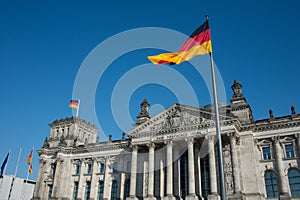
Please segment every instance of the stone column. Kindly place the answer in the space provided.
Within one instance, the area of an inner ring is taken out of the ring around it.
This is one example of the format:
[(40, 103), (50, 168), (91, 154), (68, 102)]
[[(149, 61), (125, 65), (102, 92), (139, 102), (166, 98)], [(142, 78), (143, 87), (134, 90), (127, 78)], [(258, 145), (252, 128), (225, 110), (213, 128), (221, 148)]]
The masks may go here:
[(79, 175), (78, 188), (77, 198), (82, 199), (84, 198), (84, 188), (85, 184), (84, 175), (83, 176), (84, 172), (84, 165), (85, 167), (84, 159), (79, 160), (81, 161), (80, 166), (80, 171)]
[(155, 145), (154, 143), (150, 143), (149, 145), (148, 143), (149, 151), (149, 155), (148, 172), (148, 193), (146, 198), (144, 199), (149, 200), (155, 200), (156, 198), (154, 196), (154, 160), (155, 155), (154, 151), (155, 149)]
[(206, 138), (208, 141), (209, 159), (210, 175), (210, 179), (211, 193), (212, 194), (208, 195), (208, 200), (220, 199), (220, 196), (218, 195), (217, 186), (217, 173), (216, 168), (215, 151), (215, 135), (207, 135)]
[(138, 200), (136, 196), (136, 181), (137, 165), (137, 159), (138, 147), (137, 145), (133, 145), (132, 148), (131, 166), (130, 183), (130, 197), (128, 197), (125, 199), (132, 200)]
[(176, 145), (174, 145), (173, 152), (173, 158), (174, 162), (173, 169), (174, 176), (173, 179), (173, 193), (176, 198), (176, 199), (180, 198), (180, 156), (179, 151), (180, 150), (176, 149)]
[(283, 161), (282, 158), (282, 149), (280, 145), (279, 137), (274, 137), (275, 153), (276, 151), (275, 157), (277, 166), (278, 176), (279, 179), (278, 182), (279, 189), (280, 199), (289, 199), (289, 191), (287, 185), (288, 187), (287, 177), (285, 174)]
[(92, 167), (91, 182), (90, 198), (90, 200), (92, 200), (96, 199), (98, 187), (98, 183), (96, 175), (98, 167), (98, 164), (96, 159), (93, 159)]
[(195, 195), (195, 181), (194, 158), (194, 149), (193, 144), (194, 146), (194, 140), (193, 138), (189, 138), (187, 142), (188, 148), (188, 174), (189, 190), (189, 194), (186, 198), (186, 200), (190, 200), (197, 199), (199, 198)]
[(111, 173), (112, 170), (110, 169), (114, 167), (113, 166), (109, 166), (112, 164), (111, 159), (108, 155), (105, 159), (106, 161), (105, 160), (105, 165), (104, 182), (103, 199), (103, 200), (107, 200), (110, 199), (111, 191), (112, 180)]
[(234, 193), (239, 193), (241, 192), (241, 188), (240, 173), (240, 167), (239, 167), (237, 151), (236, 144), (236, 138), (237, 140), (235, 133), (231, 133), (233, 134), (229, 134), (230, 139), (231, 153), (232, 166), (233, 170), (234, 186)]
[(173, 194), (173, 161), (172, 150), (173, 152), (172, 145), (172, 141), (167, 141), (167, 150), (166, 163), (167, 167), (166, 182), (167, 187), (166, 188), (166, 196), (163, 198), (166, 200), (175, 200), (175, 198)]
[[(197, 148), (195, 150), (195, 154), (194, 158), (195, 156), (196, 163), (195, 167), (197, 167), (197, 171), (195, 179), (197, 184), (198, 181), (198, 185), (196, 185), (196, 190), (198, 190), (199, 198), (199, 199), (203, 199), (202, 196), (202, 189), (201, 174), (201, 161), (200, 150), (201, 149)], [(197, 194), (197, 191), (196, 192)]]
[(61, 169), (63, 166), (62, 167), (64, 160), (64, 159), (59, 157), (58, 159), (57, 157), (56, 164), (56, 172), (54, 178), (53, 184), (53, 188), (52, 197), (57, 198), (61, 197), (60, 195), (61, 191), (61, 187), (60, 183), (61, 183), (60, 177), (61, 179), (61, 174), (63, 173)]

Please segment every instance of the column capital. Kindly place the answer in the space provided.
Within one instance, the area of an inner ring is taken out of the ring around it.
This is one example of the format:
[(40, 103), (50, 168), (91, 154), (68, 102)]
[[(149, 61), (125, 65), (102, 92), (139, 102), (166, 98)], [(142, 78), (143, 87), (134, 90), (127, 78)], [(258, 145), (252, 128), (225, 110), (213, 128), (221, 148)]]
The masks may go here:
[(214, 142), (216, 139), (216, 135), (212, 135), (208, 134), (210, 135), (205, 135), (205, 139), (209, 141), (210, 142)]
[(168, 146), (172, 146), (173, 144), (172, 140), (167, 140), (163, 142)]
[(149, 143), (147, 143), (147, 146), (150, 148), (148, 149), (155, 148), (155, 143), (153, 142)]
[(280, 138), (281, 140), (280, 136), (274, 136), (273, 135), (272, 140), (274, 143), (275, 144), (280, 144)]
[(137, 144), (131, 144), (130, 146), (132, 150), (133, 151), (137, 151), (139, 147), (138, 146)]
[(231, 139), (237, 138), (238, 136), (236, 132), (230, 132), (225, 134)]
[(194, 138), (192, 137), (188, 137), (190, 138), (185, 138), (185, 141), (189, 144), (193, 144), (194, 142)]

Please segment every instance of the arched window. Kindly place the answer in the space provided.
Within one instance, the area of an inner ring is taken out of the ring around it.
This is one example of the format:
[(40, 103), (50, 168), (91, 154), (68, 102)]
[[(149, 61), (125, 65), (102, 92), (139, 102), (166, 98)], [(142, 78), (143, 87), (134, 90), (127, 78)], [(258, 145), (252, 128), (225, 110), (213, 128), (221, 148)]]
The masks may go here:
[(288, 172), (289, 186), (290, 186), (291, 196), (294, 197), (300, 197), (300, 172), (298, 170), (294, 169), (290, 169)]
[(268, 198), (274, 197), (276, 197), (274, 198), (279, 197), (278, 189), (277, 178), (276, 173), (274, 171), (270, 170), (266, 170), (265, 173), (264, 177), (265, 181), (266, 193)]
[(115, 180), (113, 180), (112, 185), (111, 196), (111, 200), (117, 200), (118, 190), (118, 182)]
[(124, 200), (128, 197), (130, 196), (130, 180), (128, 180), (125, 182), (124, 191)]
[(102, 200), (103, 198), (104, 184), (104, 182), (103, 181), (99, 181), (98, 188), (98, 200)]

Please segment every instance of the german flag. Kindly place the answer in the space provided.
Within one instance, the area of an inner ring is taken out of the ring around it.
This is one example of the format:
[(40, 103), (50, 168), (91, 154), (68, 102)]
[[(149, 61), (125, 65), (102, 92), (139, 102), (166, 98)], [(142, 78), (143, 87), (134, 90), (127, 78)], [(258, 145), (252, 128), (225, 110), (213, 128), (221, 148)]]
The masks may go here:
[(212, 46), (208, 21), (207, 19), (201, 26), (194, 31), (190, 37), (189, 37), (178, 51), (179, 52), (171, 53), (167, 53), (161, 54), (154, 56), (148, 56), (148, 59), (155, 64), (159, 65), (163, 64), (167, 64), (171, 65), (175, 64), (179, 64), (185, 61), (187, 61), (191, 59), (195, 56), (210, 53), (212, 52)]
[(33, 169), (32, 168), (32, 164), (30, 164), (29, 169), (28, 169), (30, 174), (32, 174)]
[(31, 163), (33, 151), (31, 151), (27, 159), (27, 164), (30, 165)]
[(71, 100), (70, 103), (69, 107), (71, 108), (75, 108), (78, 109), (79, 103), (79, 101), (77, 100)]

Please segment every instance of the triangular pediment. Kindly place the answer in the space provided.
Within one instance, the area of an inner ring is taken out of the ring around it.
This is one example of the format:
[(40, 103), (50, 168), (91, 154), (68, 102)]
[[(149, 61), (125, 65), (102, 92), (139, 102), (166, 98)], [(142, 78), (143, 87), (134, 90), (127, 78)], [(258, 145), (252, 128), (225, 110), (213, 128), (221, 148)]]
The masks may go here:
[(155, 132), (166, 131), (172, 129), (187, 127), (196, 127), (202, 124), (208, 124), (215, 121), (211, 119), (213, 116), (210, 111), (208, 111), (202, 108), (195, 107), (191, 107), (178, 104), (174, 104), (174, 105), (165, 110), (141, 124), (135, 127), (126, 134), (133, 137), (137, 133), (141, 134), (142, 133)]

